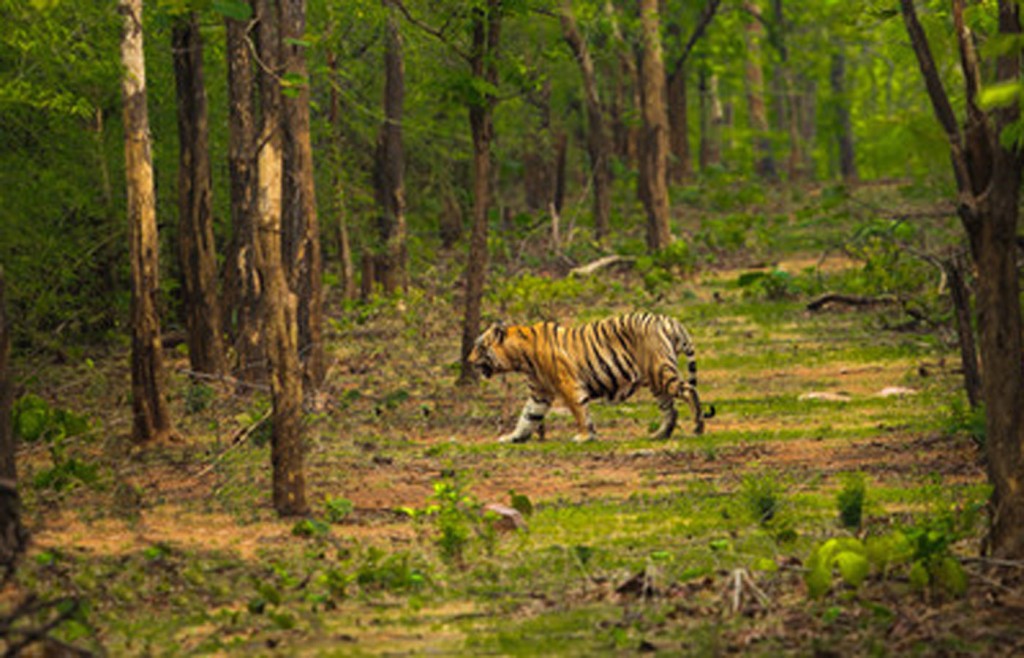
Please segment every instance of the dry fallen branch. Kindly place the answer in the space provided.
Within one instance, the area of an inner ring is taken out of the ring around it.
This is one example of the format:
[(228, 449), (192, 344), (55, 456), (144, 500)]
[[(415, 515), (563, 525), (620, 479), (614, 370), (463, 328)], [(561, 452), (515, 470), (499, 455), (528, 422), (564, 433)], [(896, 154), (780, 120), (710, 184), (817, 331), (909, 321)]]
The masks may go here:
[(570, 276), (589, 276), (601, 270), (605, 269), (618, 265), (627, 265), (632, 266), (635, 260), (633, 257), (617, 255), (610, 255), (598, 259), (586, 264), (573, 268), (569, 273)]
[(217, 464), (230, 452), (243, 443), (253, 434), (255, 430), (265, 422), (271, 415), (273, 409), (267, 409), (261, 417), (249, 425), (239, 429), (229, 440), (229, 446), (193, 477), (196, 480), (200, 479), (214, 469)]
[(835, 293), (826, 293), (811, 301), (806, 305), (806, 309), (810, 311), (817, 311), (830, 304), (864, 307), (867, 306), (898, 304), (899, 300), (895, 296), (889, 295), (883, 295), (875, 297), (860, 296)]

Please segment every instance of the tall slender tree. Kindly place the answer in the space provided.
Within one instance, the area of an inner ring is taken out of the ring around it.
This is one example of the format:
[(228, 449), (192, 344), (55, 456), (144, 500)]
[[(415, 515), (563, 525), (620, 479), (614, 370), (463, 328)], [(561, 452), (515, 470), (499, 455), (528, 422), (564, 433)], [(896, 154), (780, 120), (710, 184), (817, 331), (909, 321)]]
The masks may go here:
[[(913, 0), (900, 0), (901, 12), (935, 114), (948, 140), (957, 190), (957, 212), (966, 234), (977, 273), (977, 306), (980, 351), (983, 364), (982, 389), (986, 415), (986, 457), (991, 488), (989, 532), (985, 544), (990, 553), (1001, 558), (1024, 559), (1024, 404), (1024, 354), (1017, 256), (1021, 182), (1024, 160), (1019, 137), (1007, 138), (1006, 129), (1022, 121), (1019, 97), (1022, 69), (1020, 48), (1002, 49), (989, 66), (982, 66), (976, 46), (976, 36), (966, 22), (964, 0), (952, 0), (954, 38), (958, 47), (965, 108), (962, 121), (958, 119), (941, 78)], [(1023, 31), (1017, 1), (997, 0), (994, 24), (1004, 43), (1019, 44)], [(982, 107), (981, 86), (986, 83), (1013, 89), (1011, 98), (993, 107)]]
[(658, 0), (639, 0), (640, 21), (642, 29), (640, 79), (643, 132), (640, 142), (640, 175), (638, 181), (639, 195), (647, 213), (647, 245), (650, 252), (662, 249), (669, 245), (672, 239), (669, 214), (670, 208), (667, 175), (669, 129), (666, 110), (665, 83), (666, 79), (662, 51)]
[(306, 58), (306, 0), (279, 0), (281, 62), (286, 93), (282, 97), (284, 155), (283, 224), (283, 250), (290, 286), (298, 298), (298, 338), (303, 367), (303, 377), (306, 388), (311, 390), (320, 387), (326, 371), (322, 334), (323, 316), (322, 261), (315, 193), (312, 144), (310, 130), (310, 94)]
[(499, 82), (498, 61), (503, 9), (503, 0), (486, 0), (472, 9), (471, 24), (472, 40), (468, 60), (473, 78), (480, 81), (479, 92), (469, 100), (469, 116), (473, 147), (473, 189), (474, 195), (469, 253), (465, 277), (465, 307), (460, 364), (460, 383), (471, 383), (478, 377), (468, 360), (475, 340), (480, 331), (481, 307), (488, 260), (487, 245), (487, 216), (490, 203), (491, 152), (494, 135), (493, 113), (497, 102), (495, 91)]
[(832, 55), (829, 80), (832, 94), (835, 128), (838, 146), (839, 174), (845, 182), (852, 182), (858, 178), (853, 137), (850, 103), (847, 91), (846, 70), (846, 55), (843, 47), (841, 43)]
[(125, 166), (131, 266), (131, 371), (132, 375), (133, 439), (137, 442), (167, 439), (173, 431), (164, 394), (164, 370), (160, 337), (160, 324), (157, 305), (159, 261), (155, 194), (148, 117), (142, 23), (142, 0), (119, 0), (119, 10), (123, 17), (124, 28), (121, 46), (123, 107), (125, 138)]
[(280, 16), (276, 0), (256, 0), (258, 32), (259, 79), (261, 119), (256, 157), (258, 177), (257, 197), (260, 250), (260, 277), (263, 287), (261, 302), (273, 407), (272, 420), (272, 445), (273, 501), (276, 511), (283, 516), (305, 514), (308, 509), (305, 493), (304, 457), (301, 416), (302, 394), (302, 377), (298, 355), (298, 301), (288, 284), (282, 252), (282, 204), (284, 168), (281, 87)]
[(4, 270), (0, 265), (0, 583), (4, 583), (14, 568), (16, 561), (25, 548), (27, 535), (20, 516), (20, 501), (17, 488), (16, 448), (11, 423), (11, 414), (13, 398), (13, 387), (9, 364), (10, 348), (10, 335), (6, 312)]
[(572, 52), (582, 77), (587, 121), (587, 151), (590, 163), (593, 192), (593, 217), (595, 238), (600, 242), (606, 238), (609, 230), (611, 210), (610, 185), (610, 151), (605, 118), (600, 98), (597, 78), (590, 49), (579, 29), (572, 0), (563, 0), (560, 15), (563, 36)]
[(226, 368), (218, 285), (217, 255), (214, 240), (212, 210), (212, 187), (209, 149), (207, 100), (203, 69), (203, 48), (197, 13), (190, 12), (177, 20), (172, 30), (172, 53), (176, 85), (179, 150), (178, 191), (179, 214), (178, 253), (190, 363), (194, 371), (204, 373), (220, 373)]
[(754, 171), (762, 179), (773, 181), (777, 179), (778, 173), (772, 149), (769, 124), (765, 102), (765, 92), (762, 42), (764, 30), (761, 8), (754, 0), (745, 0), (743, 7), (749, 16), (744, 31), (744, 39), (746, 48), (745, 71), (745, 81), (750, 128), (754, 137)]
[(229, 318), (237, 361), (235, 374), (242, 382), (264, 381), (266, 374), (266, 352), (260, 312), (262, 286), (260, 282), (261, 253), (257, 230), (257, 215), (256, 122), (252, 52), (250, 48), (251, 7), (247, 17), (226, 17), (226, 56), (228, 68), (228, 157), (231, 202), (232, 238), (225, 268), (225, 316)]
[(385, 71), (384, 100), (384, 119), (378, 134), (375, 157), (374, 177), (379, 213), (377, 225), (379, 246), (376, 275), (388, 295), (407, 287), (406, 262), (406, 243), (405, 190), (404, 184), (405, 160), (402, 130), (405, 90), (405, 77), (401, 35), (397, 16), (390, 0), (382, 0), (386, 11), (384, 67)]

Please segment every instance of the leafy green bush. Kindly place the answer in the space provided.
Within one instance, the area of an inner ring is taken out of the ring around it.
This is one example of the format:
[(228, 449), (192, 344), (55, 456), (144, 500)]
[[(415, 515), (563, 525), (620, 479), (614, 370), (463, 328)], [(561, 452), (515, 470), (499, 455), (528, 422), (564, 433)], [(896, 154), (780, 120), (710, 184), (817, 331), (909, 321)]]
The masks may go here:
[(346, 519), (354, 509), (354, 505), (352, 501), (344, 497), (336, 498), (328, 496), (324, 500), (324, 516), (328, 523), (340, 523)]
[(849, 473), (841, 476), (843, 486), (837, 495), (837, 504), (839, 511), (839, 519), (842, 526), (849, 529), (857, 530), (861, 527), (866, 489), (865, 476), (861, 473)]
[(736, 284), (743, 290), (745, 296), (770, 300), (780, 300), (794, 297), (802, 292), (801, 287), (794, 276), (784, 271), (778, 269), (770, 271), (756, 271), (746, 272), (740, 275)]
[(37, 472), (32, 480), (35, 488), (63, 492), (79, 484), (94, 486), (99, 478), (99, 466), (68, 455), (67, 439), (80, 437), (87, 438), (91, 436), (92, 427), (88, 418), (66, 409), (55, 408), (39, 396), (27, 393), (16, 401), (12, 409), (12, 425), (16, 437), (27, 443), (45, 443), (49, 450), (53, 465)]
[(980, 405), (972, 409), (962, 397), (958, 396), (952, 399), (945, 410), (944, 429), (950, 435), (965, 434), (980, 447), (984, 447), (986, 442), (986, 416), (984, 406)]
[(748, 511), (756, 522), (763, 526), (768, 525), (779, 513), (782, 503), (783, 486), (773, 473), (766, 473), (760, 476), (749, 475), (744, 478), (742, 486), (742, 498)]

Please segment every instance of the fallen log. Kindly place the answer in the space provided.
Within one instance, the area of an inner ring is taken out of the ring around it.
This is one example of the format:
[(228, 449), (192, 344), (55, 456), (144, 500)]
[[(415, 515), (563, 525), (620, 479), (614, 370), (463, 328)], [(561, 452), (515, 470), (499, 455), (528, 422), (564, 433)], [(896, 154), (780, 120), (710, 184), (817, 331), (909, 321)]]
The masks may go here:
[(895, 296), (889, 295), (883, 295), (875, 297), (842, 294), (838, 293), (826, 293), (811, 301), (806, 305), (806, 309), (810, 311), (817, 311), (830, 304), (862, 307), (893, 304), (898, 304), (899, 300)]
[(570, 270), (569, 275), (574, 276), (589, 276), (601, 270), (605, 269), (618, 265), (627, 265), (632, 266), (635, 260), (635, 257), (612, 254), (595, 260), (583, 265), (574, 268)]

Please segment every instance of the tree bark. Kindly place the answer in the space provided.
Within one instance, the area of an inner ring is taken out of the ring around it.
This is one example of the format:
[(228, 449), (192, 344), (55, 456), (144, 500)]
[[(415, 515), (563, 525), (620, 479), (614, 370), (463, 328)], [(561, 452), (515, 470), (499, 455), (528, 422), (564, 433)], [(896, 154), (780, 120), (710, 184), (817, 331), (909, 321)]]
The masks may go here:
[[(1024, 404), (1024, 364), (1022, 358), (1020, 293), (1016, 259), (1016, 238), (1019, 215), (1020, 190), (1024, 161), (1018, 148), (1005, 145), (1000, 138), (1004, 129), (1020, 120), (1019, 103), (983, 111), (978, 101), (981, 68), (970, 29), (965, 25), (963, 0), (953, 0), (953, 21), (965, 91), (965, 118), (960, 126), (944, 88), (912, 0), (900, 0), (901, 11), (935, 114), (947, 135), (958, 192), (957, 209), (969, 241), (971, 255), (977, 269), (977, 304), (980, 352), (983, 365), (982, 390), (986, 413), (986, 455), (989, 479), (993, 489), (990, 501), (990, 525), (983, 549), (999, 558), (1024, 559)], [(998, 0), (998, 30), (1004, 38), (1019, 39), (1022, 31), (1017, 3), (1008, 0)], [(996, 57), (994, 83), (1017, 81), (1021, 73), (1020, 53), (1010, 52)]]
[(283, 115), (278, 73), (280, 69), (280, 21), (275, 0), (257, 0), (258, 14), (260, 73), (259, 78), (262, 116), (257, 155), (258, 181), (258, 230), (262, 255), (260, 276), (265, 287), (261, 300), (273, 405), (272, 424), (273, 432), (271, 456), (273, 477), (273, 505), (280, 516), (304, 515), (308, 510), (305, 494), (304, 461), (301, 418), (302, 384), (298, 354), (298, 301), (288, 284), (282, 257)]
[(688, 121), (686, 71), (685, 66), (681, 66), (667, 76), (667, 101), (671, 159), (669, 169), (669, 179), (678, 184), (684, 182), (692, 176), (693, 172), (691, 160)]
[(844, 182), (854, 182), (858, 178), (853, 140), (851, 116), (848, 96), (846, 88), (846, 57), (844, 51), (841, 47), (831, 55), (830, 82), (833, 100), (835, 128), (837, 133), (840, 175)]
[(762, 67), (762, 54), (761, 41), (763, 37), (763, 27), (760, 19), (762, 10), (753, 2), (748, 0), (744, 4), (744, 8), (751, 16), (744, 31), (744, 39), (747, 52), (745, 70), (745, 77), (750, 127), (754, 137), (754, 173), (763, 180), (774, 181), (778, 178), (777, 168), (772, 152), (769, 128), (764, 98), (764, 79)]
[[(345, 205), (343, 184), (338, 165), (343, 147), (340, 120), (340, 102), (336, 86), (333, 82), (330, 86), (330, 98), (328, 120), (333, 132), (332, 150), (335, 155), (334, 180), (335, 195), (338, 201), (336, 209), (337, 217), (334, 224), (335, 238), (338, 254), (340, 277), (339, 287), (341, 291), (342, 299), (350, 301), (358, 298), (357, 280), (348, 226), (348, 219)], [(331, 49), (327, 54), (327, 64), (333, 76), (337, 79), (337, 56)]]
[(724, 117), (718, 93), (717, 76), (702, 67), (699, 78), (700, 100), (700, 132), (699, 165), (702, 172), (706, 172), (711, 168), (721, 166), (721, 127)]
[(406, 242), (405, 192), (404, 183), (405, 158), (402, 129), (405, 89), (403, 52), (399, 24), (389, 0), (383, 0), (388, 13), (385, 31), (385, 90), (383, 103), (385, 117), (378, 136), (375, 160), (374, 180), (380, 214), (378, 218), (378, 232), (379, 250), (376, 274), (386, 294), (390, 295), (407, 288), (406, 258), (407, 247)]
[(203, 51), (197, 15), (191, 11), (188, 16), (175, 24), (172, 30), (173, 60), (176, 86), (179, 147), (178, 193), (179, 215), (178, 253), (190, 365), (193, 371), (203, 373), (222, 373), (225, 369), (225, 354), (217, 286), (218, 274), (211, 205), (212, 189), (208, 139), (208, 112), (202, 60)]
[(594, 66), (589, 47), (579, 31), (571, 0), (563, 0), (560, 16), (563, 35), (573, 54), (581, 73), (583, 84), (587, 121), (587, 149), (591, 170), (591, 179), (593, 187), (593, 217), (595, 238), (599, 242), (604, 241), (608, 235), (611, 211), (610, 190), (609, 147), (606, 127), (600, 99)]
[(977, 408), (981, 401), (981, 379), (978, 366), (976, 346), (972, 324), (970, 318), (970, 298), (959, 259), (951, 259), (942, 263), (946, 274), (954, 310), (959, 345), (964, 376), (965, 389), (971, 409)]
[(13, 384), (10, 372), (9, 358), (10, 354), (10, 336), (6, 313), (4, 269), (0, 265), (0, 583), (6, 582), (6, 578), (12, 574), (18, 558), (24, 551), (27, 540), (27, 534), (20, 518), (20, 503), (17, 488), (16, 448), (11, 421), (11, 413), (13, 401)]
[[(480, 329), (481, 304), (487, 268), (487, 215), (490, 202), (491, 146), (493, 139), (493, 112), (497, 98), (485, 92), (468, 107), (473, 145), (473, 180), (474, 200), (469, 254), (465, 278), (465, 309), (461, 350), (459, 384), (465, 385), (477, 381), (477, 374), (467, 360)], [(499, 80), (497, 64), (501, 22), (502, 0), (488, 0), (484, 9), (475, 9), (473, 15), (473, 39), (470, 64), (473, 77), (483, 81), (491, 88), (496, 88)]]
[(306, 0), (280, 0), (280, 46), (287, 93), (283, 95), (284, 169), (283, 212), (283, 241), (284, 259), (290, 287), (298, 297), (298, 346), (302, 359), (304, 387), (310, 391), (320, 388), (326, 371), (322, 331), (323, 319), (322, 258), (316, 205), (312, 148), (310, 130), (310, 89), (308, 81), (304, 39), (306, 35)]
[(119, 0), (119, 10), (124, 19), (124, 31), (121, 46), (121, 57), (123, 68), (122, 89), (125, 138), (125, 164), (131, 264), (131, 357), (133, 424), (132, 439), (139, 443), (168, 439), (172, 433), (170, 417), (164, 395), (164, 370), (160, 340), (160, 325), (157, 307), (159, 259), (154, 181), (150, 145), (142, 30), (142, 0)]
[(611, 105), (613, 144), (615, 153), (621, 161), (631, 166), (638, 160), (639, 144), (638, 130), (634, 122), (627, 118), (631, 110), (639, 112), (641, 108), (640, 76), (633, 50), (626, 42), (621, 31), (614, 3), (609, 0), (605, 4), (605, 14), (609, 20), (618, 56), (618, 64), (615, 75), (613, 100)]
[(260, 313), (262, 285), (259, 277), (261, 254), (257, 230), (257, 172), (255, 159), (256, 147), (253, 65), (248, 39), (248, 22), (226, 18), (229, 112), (229, 171), (233, 236), (225, 270), (225, 315), (233, 320), (233, 338), (237, 361), (235, 372), (239, 380), (252, 383), (266, 380), (265, 344)]
[(665, 88), (665, 76), (659, 28), (658, 0), (640, 0), (639, 4), (642, 33), (642, 47), (640, 73), (643, 126), (640, 153), (639, 195), (647, 213), (647, 245), (650, 252), (665, 248), (671, 243), (669, 195), (667, 182), (668, 138), (669, 129), (666, 113)]

